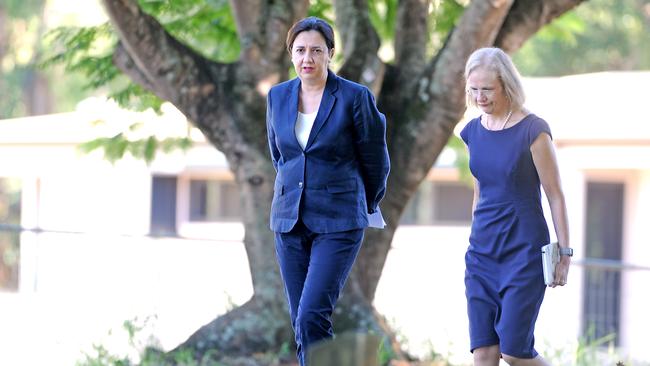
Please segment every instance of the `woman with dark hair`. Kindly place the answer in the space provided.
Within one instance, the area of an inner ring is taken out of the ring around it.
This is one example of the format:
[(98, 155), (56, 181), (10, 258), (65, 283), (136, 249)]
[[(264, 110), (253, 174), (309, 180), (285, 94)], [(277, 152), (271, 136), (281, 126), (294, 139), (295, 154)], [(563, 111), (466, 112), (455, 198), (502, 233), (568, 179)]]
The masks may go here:
[(377, 212), (378, 204), (384, 195), (389, 166), (389, 160), (385, 137), (386, 125), (384, 115), (377, 110), (373, 95), (366, 87), (339, 77), (328, 68), (334, 53), (334, 33), (331, 26), (321, 18), (309, 17), (299, 21), (288, 31), (287, 46), (297, 77), (274, 86), (267, 95), (267, 130), (272, 162), (277, 173), (270, 217), (270, 227), (275, 233), (276, 254), (285, 288), (300, 364), (305, 366), (307, 348), (316, 342), (333, 337), (331, 316), (342, 289), (361, 246), (364, 230), (369, 224), (368, 216)]

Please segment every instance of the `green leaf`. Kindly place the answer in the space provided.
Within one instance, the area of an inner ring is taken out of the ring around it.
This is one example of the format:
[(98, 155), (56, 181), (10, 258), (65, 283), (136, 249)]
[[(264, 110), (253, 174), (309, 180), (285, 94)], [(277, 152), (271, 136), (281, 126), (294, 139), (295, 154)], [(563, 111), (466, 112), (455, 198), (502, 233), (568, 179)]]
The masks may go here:
[(152, 136), (150, 136), (146, 141), (145, 145), (144, 146), (144, 151), (143, 156), (145, 161), (149, 162), (153, 161), (154, 157), (155, 157), (158, 145), (158, 142), (156, 138)]

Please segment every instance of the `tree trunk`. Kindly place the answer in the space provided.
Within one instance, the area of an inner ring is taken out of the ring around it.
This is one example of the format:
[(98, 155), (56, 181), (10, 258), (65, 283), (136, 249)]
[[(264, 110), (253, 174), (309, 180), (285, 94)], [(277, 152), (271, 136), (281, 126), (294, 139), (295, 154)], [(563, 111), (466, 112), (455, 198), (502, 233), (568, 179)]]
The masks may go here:
[[(9, 29), (7, 24), (8, 20), (7, 12), (3, 4), (0, 4), (0, 66), (3, 64), (3, 61), (9, 46), (8, 42), (10, 34)], [(0, 93), (5, 90), (3, 72), (2, 67), (0, 67)], [(3, 119), (9, 117), (4, 115), (4, 112), (2, 107), (2, 103), (0, 103), (0, 119)]]
[(23, 99), (25, 106), (25, 114), (29, 116), (48, 114), (53, 112), (53, 97), (48, 79), (40, 72), (36, 70), (29, 70), (24, 81), (23, 88)]
[[(249, 302), (201, 328), (179, 347), (193, 349), (197, 358), (211, 350), (238, 355), (277, 350), (293, 338), (274, 252), (273, 236), (268, 227), (274, 175), (268, 152), (265, 127), (265, 98), (269, 85), (287, 79), (288, 56), (284, 48), (284, 38), (290, 26), (306, 14), (309, 1), (233, 0), (231, 4), (242, 46), (240, 62), (223, 64), (205, 59), (171, 37), (156, 20), (141, 11), (136, 0), (102, 0), (121, 41), (115, 52), (114, 61), (132, 79), (178, 107), (226, 157), (240, 187), (246, 233), (244, 242), (253, 279), (254, 295)], [(549, 0), (542, 3), (535, 0), (475, 0), (471, 2), (442, 48), (433, 58), (426, 60), (423, 51), (427, 49), (426, 38), (420, 35), (427, 31), (426, 19), (420, 15), (427, 11), (429, 2), (425, 0), (400, 1), (395, 44), (399, 45), (394, 64), (384, 65), (378, 57), (379, 38), (370, 23), (365, 2), (356, 0), (335, 0), (338, 34), (343, 36), (344, 62), (339, 74), (370, 86), (376, 93), (380, 109), (387, 115), (389, 148), (391, 165), (387, 194), (381, 205), (387, 224), (386, 230), (367, 229), (360, 255), (335, 312), (335, 330), (339, 332), (350, 329), (390, 334), (388, 327), (372, 306), (377, 286), (400, 217), (408, 201), (435, 162), (464, 111), (463, 62), (473, 50), (481, 46), (501, 45), (511, 53), (543, 25), (580, 3), (583, 0)]]
[(8, 20), (7, 11), (1, 3), (0, 5), (0, 61), (2, 61), (5, 55), (9, 45), (8, 43), (9, 37), (9, 33), (7, 24)]

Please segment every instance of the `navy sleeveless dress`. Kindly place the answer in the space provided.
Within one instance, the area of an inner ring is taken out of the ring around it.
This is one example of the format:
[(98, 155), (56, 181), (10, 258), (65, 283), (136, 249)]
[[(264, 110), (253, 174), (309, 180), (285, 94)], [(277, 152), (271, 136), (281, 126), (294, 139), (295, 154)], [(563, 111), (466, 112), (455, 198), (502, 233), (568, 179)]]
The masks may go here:
[(532, 113), (513, 126), (502, 130), (488, 130), (481, 123), (480, 118), (472, 119), (460, 133), (469, 150), (471, 172), (478, 182), (480, 194), (475, 208), (468, 248), (465, 259), (466, 264), (465, 281), (471, 345), (471, 351), (480, 347), (499, 345), (501, 353), (520, 358), (534, 358), (538, 354), (534, 348), (534, 327), (546, 288), (543, 280), (541, 247), (549, 241), (549, 234), (541, 204), (540, 182), (529, 147), (543, 131), (551, 136), (549, 125), (543, 120)]

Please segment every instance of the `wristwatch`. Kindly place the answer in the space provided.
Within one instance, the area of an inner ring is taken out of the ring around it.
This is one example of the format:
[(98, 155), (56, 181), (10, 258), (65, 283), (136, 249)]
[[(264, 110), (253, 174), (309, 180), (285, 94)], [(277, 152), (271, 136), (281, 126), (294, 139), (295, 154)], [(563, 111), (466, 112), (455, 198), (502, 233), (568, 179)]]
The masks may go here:
[(572, 257), (573, 255), (573, 248), (565, 247), (561, 247), (560, 246), (559, 251), (560, 256), (567, 256)]

